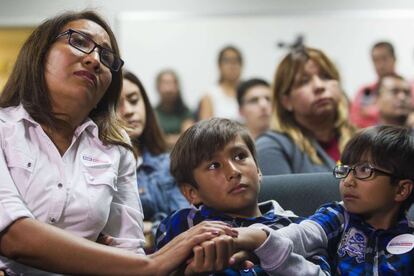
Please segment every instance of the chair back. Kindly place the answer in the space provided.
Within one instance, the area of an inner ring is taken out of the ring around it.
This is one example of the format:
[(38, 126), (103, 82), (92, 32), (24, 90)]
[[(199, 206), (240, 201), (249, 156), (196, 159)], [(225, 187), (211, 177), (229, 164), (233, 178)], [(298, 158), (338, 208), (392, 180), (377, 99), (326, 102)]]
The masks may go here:
[(259, 195), (259, 202), (260, 202), (272, 199), (277, 201), (285, 210), (290, 210), (299, 216), (308, 216), (313, 214), (322, 204), (334, 201), (340, 201), (339, 184), (339, 180), (334, 178), (332, 173), (307, 173), (305, 174), (297, 174), (281, 175), (263, 176), (262, 180), (261, 189)]

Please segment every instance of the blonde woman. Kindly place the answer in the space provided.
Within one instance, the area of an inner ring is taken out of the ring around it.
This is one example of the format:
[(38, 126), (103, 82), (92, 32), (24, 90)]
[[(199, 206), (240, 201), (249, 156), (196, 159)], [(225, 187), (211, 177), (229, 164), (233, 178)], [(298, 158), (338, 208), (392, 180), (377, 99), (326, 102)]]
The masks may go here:
[(341, 88), (339, 73), (330, 59), (321, 50), (310, 48), (304, 48), (300, 51), (289, 53), (279, 64), (274, 80), (273, 95), (273, 110), (271, 130), (262, 135), (257, 141), (258, 160), (263, 174), (268, 175), (296, 173), (325, 172), (331, 171), (337, 161), (345, 144), (353, 134), (354, 129), (348, 122), (348, 104), (347, 99)]

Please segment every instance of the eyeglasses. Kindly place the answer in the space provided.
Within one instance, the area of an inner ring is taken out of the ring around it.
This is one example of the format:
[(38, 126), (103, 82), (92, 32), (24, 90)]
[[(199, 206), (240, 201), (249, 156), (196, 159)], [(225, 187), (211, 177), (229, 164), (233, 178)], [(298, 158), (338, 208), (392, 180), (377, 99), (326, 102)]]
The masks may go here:
[(396, 177), (392, 173), (376, 168), (370, 164), (364, 163), (362, 164), (358, 164), (353, 166), (343, 165), (338, 165), (334, 167), (333, 173), (334, 177), (338, 179), (342, 179), (347, 177), (352, 170), (353, 172), (353, 176), (356, 178), (361, 180), (369, 178), (373, 175), (374, 172), (379, 172), (386, 175)]
[(58, 35), (56, 39), (66, 35), (68, 36), (68, 41), (69, 45), (86, 54), (91, 54), (97, 47), (99, 53), (100, 61), (107, 67), (112, 71), (118, 72), (125, 62), (113, 52), (109, 49), (105, 48), (98, 44), (86, 35), (72, 29), (68, 29), (68, 30)]

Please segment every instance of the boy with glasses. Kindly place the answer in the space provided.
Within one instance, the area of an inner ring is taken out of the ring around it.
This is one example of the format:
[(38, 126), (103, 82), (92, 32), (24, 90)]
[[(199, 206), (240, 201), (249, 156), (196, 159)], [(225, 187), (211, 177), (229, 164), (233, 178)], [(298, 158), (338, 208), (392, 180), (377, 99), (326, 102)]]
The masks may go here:
[[(313, 215), (299, 224), (292, 224), (277, 231), (270, 231), (273, 238), (279, 237), (288, 238), (292, 241), (292, 247), (284, 247), (274, 243), (272, 248), (275, 256), (289, 256), (291, 250), (306, 257), (307, 251), (319, 248), (328, 249), (329, 261), (333, 274), (348, 275), (414, 275), (414, 224), (406, 219), (406, 214), (413, 202), (414, 162), (414, 138), (406, 128), (391, 126), (378, 126), (363, 130), (353, 137), (345, 147), (342, 157), (342, 164), (337, 165), (334, 170), (334, 177), (341, 179), (340, 190), (343, 201), (339, 203), (332, 203), (324, 205)], [(290, 257), (286, 257), (280, 263), (288, 261)], [(274, 261), (273, 267), (281, 265)], [(270, 244), (269, 238), (265, 243)]]
[[(235, 241), (235, 248), (252, 251), (258, 248), (254, 253), (259, 257), (261, 263), (244, 270), (238, 270), (229, 269), (219, 272), (219, 275), (268, 275), (264, 270), (266, 263), (283, 257), (278, 257), (257, 242), (266, 240), (268, 232), (264, 229), (247, 227), (259, 223), (277, 230), (293, 222), (298, 222), (303, 219), (296, 216), (291, 212), (283, 210), (276, 201), (257, 203), (260, 186), (260, 174), (257, 165), (254, 143), (246, 128), (232, 120), (217, 118), (213, 118), (195, 124), (184, 132), (178, 140), (171, 154), (171, 171), (186, 198), (195, 206), (174, 212), (161, 223), (158, 229), (156, 237), (156, 249), (162, 248), (176, 236), (190, 228), (206, 220), (224, 221), (233, 227), (243, 227), (237, 229), (239, 235)], [(315, 251), (313, 255), (309, 252), (309, 262), (299, 255), (292, 254), (290, 259), (275, 269), (278, 275), (325, 275), (325, 271), (329, 270), (325, 259), (318, 255), (320, 251)], [(221, 254), (206, 247), (203, 251), (199, 246), (193, 250), (194, 256), (189, 266), (197, 267), (196, 273), (215, 271), (229, 260), (220, 260)], [(213, 262), (221, 265), (208, 266)]]

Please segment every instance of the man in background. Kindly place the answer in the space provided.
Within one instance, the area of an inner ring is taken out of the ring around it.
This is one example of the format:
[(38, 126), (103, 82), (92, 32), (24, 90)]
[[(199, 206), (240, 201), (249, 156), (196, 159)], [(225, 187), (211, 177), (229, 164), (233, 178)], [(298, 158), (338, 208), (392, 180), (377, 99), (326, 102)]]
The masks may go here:
[(411, 88), (410, 83), (400, 76), (394, 74), (390, 75), (387, 75), (381, 78), (379, 82), (377, 104), (379, 113), (379, 117), (378, 124), (384, 124), (402, 126), (407, 126), (407, 119), (412, 109), (412, 99)]
[(379, 113), (376, 101), (378, 94), (379, 81), (383, 76), (395, 74), (396, 57), (393, 45), (389, 42), (381, 41), (373, 45), (371, 52), (371, 57), (378, 79), (376, 82), (363, 86), (357, 93), (351, 105), (350, 119), (353, 124), (361, 128), (378, 124)]
[(239, 106), (239, 112), (243, 119), (245, 124), (253, 138), (256, 139), (259, 135), (268, 130), (270, 126), (271, 110), (271, 92), (270, 85), (263, 79), (254, 78), (243, 82), (237, 87), (237, 99)]

